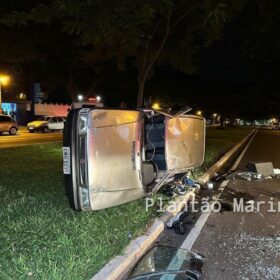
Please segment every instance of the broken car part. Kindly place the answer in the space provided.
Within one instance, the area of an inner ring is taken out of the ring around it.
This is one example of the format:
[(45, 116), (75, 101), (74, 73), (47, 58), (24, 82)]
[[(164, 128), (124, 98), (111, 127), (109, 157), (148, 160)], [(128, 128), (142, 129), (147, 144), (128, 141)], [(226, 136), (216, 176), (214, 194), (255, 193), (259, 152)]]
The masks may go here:
[(185, 250), (167, 246), (156, 246), (151, 249), (147, 254), (142, 257), (133, 270), (128, 279), (134, 280), (139, 279), (172, 279), (197, 280), (201, 279), (202, 268), (204, 261), (204, 257), (196, 253)]

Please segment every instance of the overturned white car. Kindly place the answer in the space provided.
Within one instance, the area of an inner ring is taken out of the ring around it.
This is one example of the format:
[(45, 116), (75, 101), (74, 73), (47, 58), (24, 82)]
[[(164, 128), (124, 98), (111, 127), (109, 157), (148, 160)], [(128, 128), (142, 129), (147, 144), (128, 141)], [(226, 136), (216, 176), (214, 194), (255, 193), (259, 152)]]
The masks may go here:
[(68, 116), (64, 131), (64, 141), (63, 154), (66, 189), (71, 207), (77, 210), (98, 210), (122, 204), (145, 196), (154, 192), (171, 180), (177, 174), (184, 174), (189, 170), (199, 166), (203, 163), (205, 147), (205, 120), (200, 117), (186, 114), (188, 110), (182, 111), (175, 115), (151, 110), (124, 110), (83, 108), (72, 110)]

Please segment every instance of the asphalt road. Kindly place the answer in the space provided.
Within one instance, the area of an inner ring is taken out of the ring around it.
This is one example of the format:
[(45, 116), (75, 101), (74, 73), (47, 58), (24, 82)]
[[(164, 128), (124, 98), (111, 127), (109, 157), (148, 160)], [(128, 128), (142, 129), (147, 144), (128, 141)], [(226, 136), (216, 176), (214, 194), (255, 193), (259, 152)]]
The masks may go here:
[[(241, 197), (248, 201), (253, 201), (254, 208), (260, 200), (264, 203), (260, 208), (260, 212), (250, 212), (252, 213), (228, 211), (221, 213), (212, 213), (203, 228), (201, 233), (193, 246), (193, 250), (198, 251), (206, 256), (206, 261), (203, 270), (203, 276), (208, 280), (230, 279), (259, 280), (269, 280), (280, 279), (280, 209), (278, 209), (280, 198), (280, 179), (268, 179), (261, 181), (248, 181), (237, 178), (230, 180), (220, 199), (225, 199), (229, 194), (231, 199), (234, 197)], [(244, 169), (248, 162), (263, 162), (272, 161), (275, 168), (280, 166), (280, 131), (260, 130), (256, 135), (253, 141), (239, 164), (238, 169)], [(268, 212), (269, 208), (277, 212)], [(271, 203), (273, 203), (273, 208), (271, 208)]]
[[(255, 207), (259, 201), (264, 202), (258, 213), (254, 211), (250, 213), (233, 211), (225, 211), (217, 213), (211, 213), (193, 245), (191, 250), (205, 256), (205, 262), (202, 268), (203, 279), (212, 280), (222, 280), (226, 279), (233, 280), (271, 280), (280, 279), (280, 208), (280, 179), (268, 179), (261, 181), (248, 181), (241, 179), (235, 178), (224, 182), (226, 186), (220, 198), (226, 201), (231, 201), (235, 198), (244, 198), (245, 204), (247, 200)], [(273, 162), (274, 168), (280, 168), (280, 131), (260, 130), (256, 135), (239, 164), (236, 170), (243, 170), (246, 166), (248, 162), (265, 162), (269, 161)], [(183, 235), (177, 234), (172, 230), (165, 230), (158, 243), (162, 245), (182, 248), (188, 234)], [(268, 212), (271, 207), (272, 200), (274, 213)]]
[(18, 131), (17, 135), (13, 136), (10, 135), (6, 133), (1, 135), (0, 136), (0, 149), (2, 148), (6, 148), (22, 146), (28, 145), (41, 144), (49, 143), (54, 142), (61, 142), (62, 140), (62, 132), (58, 132), (42, 133), (41, 132), (35, 133), (29, 133), (26, 129), (25, 127), (20, 127), (19, 131)]

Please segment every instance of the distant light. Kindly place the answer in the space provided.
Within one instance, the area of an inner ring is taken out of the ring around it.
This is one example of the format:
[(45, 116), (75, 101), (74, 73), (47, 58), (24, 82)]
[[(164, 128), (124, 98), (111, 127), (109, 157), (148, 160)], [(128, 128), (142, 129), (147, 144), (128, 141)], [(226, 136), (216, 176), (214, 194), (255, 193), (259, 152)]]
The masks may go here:
[(78, 95), (78, 100), (81, 101), (84, 99), (83, 95)]
[(160, 109), (160, 107), (159, 103), (154, 103), (152, 106), (153, 109), (158, 110)]
[(7, 85), (9, 83), (10, 79), (10, 77), (6, 75), (0, 75), (0, 81), (1, 85)]
[(201, 116), (202, 115), (202, 111), (198, 110), (196, 113), (196, 115)]
[(101, 98), (102, 100), (101, 96), (97, 96), (96, 98), (97, 102), (101, 102)]
[(214, 113), (213, 116), (215, 118), (219, 115), (216, 113)]
[(19, 94), (19, 99), (23, 100), (26, 99), (26, 94), (22, 93)]

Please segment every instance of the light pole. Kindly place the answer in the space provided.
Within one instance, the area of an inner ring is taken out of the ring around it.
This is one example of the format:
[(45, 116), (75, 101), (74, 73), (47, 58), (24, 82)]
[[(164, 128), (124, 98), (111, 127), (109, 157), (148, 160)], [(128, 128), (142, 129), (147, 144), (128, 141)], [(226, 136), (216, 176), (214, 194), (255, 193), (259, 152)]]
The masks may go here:
[(2, 108), (2, 86), (8, 84), (10, 77), (6, 75), (0, 75), (0, 113), (1, 115), (3, 111)]

